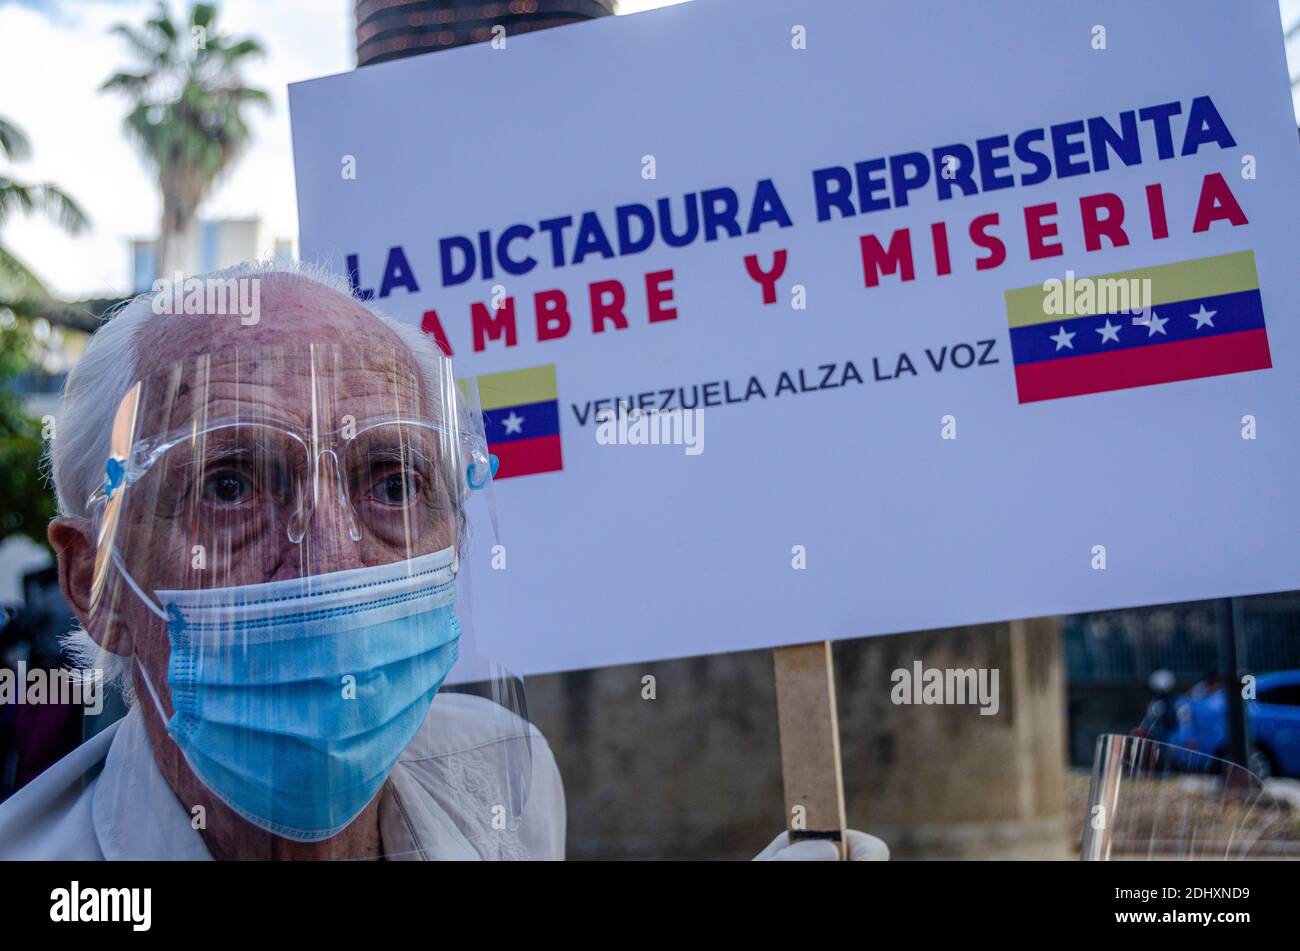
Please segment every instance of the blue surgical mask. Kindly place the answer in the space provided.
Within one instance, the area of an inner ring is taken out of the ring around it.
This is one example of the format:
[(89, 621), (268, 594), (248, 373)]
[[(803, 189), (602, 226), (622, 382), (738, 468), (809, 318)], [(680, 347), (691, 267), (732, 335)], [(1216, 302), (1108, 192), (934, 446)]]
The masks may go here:
[[(209, 789), (247, 821), (279, 836), (302, 842), (331, 838), (352, 822), (373, 798), (420, 727), (440, 686), (458, 657), (460, 628), (454, 613), (455, 552), (450, 548), (411, 560), (291, 580), (227, 588), (156, 592), (167, 613), (171, 651), (167, 673), (175, 712), (166, 726), (193, 771)], [(168, 720), (147, 673), (145, 679), (162, 719)]]

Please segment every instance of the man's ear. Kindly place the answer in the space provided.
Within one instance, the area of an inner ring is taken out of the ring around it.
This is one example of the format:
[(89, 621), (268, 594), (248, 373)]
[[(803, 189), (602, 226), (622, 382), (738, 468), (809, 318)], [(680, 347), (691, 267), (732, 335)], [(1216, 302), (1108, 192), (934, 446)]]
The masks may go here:
[[(115, 623), (104, 627), (113, 634), (107, 634), (91, 621), (91, 597), (96, 549), (90, 520), (80, 517), (60, 516), (51, 521), (46, 535), (57, 556), (60, 587), (65, 598), (83, 627), (100, 647), (118, 654), (128, 654), (132, 651), (129, 637)], [(106, 619), (99, 617), (101, 623)]]

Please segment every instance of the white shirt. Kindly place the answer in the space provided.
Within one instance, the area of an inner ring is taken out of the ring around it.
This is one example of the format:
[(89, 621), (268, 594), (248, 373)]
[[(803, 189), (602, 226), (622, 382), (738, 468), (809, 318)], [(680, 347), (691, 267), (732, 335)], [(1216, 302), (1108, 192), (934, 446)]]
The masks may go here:
[[(550, 747), (537, 728), (489, 700), (466, 694), (439, 694), (419, 732), (403, 753), (380, 794), (379, 821), (385, 857), (392, 859), (563, 859), (566, 821), (562, 782)], [(156, 765), (138, 703), (125, 717), (86, 742), (0, 804), (0, 860), (26, 859), (117, 860), (144, 859), (207, 860), (211, 858), (200, 834)], [(527, 796), (520, 821), (504, 821), (505, 780), (519, 790), (527, 777)]]

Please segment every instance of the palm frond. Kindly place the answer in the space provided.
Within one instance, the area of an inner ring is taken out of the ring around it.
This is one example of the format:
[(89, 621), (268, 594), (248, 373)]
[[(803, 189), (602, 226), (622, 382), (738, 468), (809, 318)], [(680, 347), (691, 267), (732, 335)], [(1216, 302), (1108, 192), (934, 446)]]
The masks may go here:
[(216, 9), (215, 5), (208, 3), (195, 3), (191, 12), (191, 25), (197, 27), (208, 29), (212, 24), (216, 17)]
[(222, 52), (227, 63), (234, 63), (238, 60), (265, 55), (265, 47), (255, 39), (250, 37), (223, 48)]
[(45, 183), (34, 187), (37, 208), (46, 214), (65, 231), (72, 235), (78, 234), (88, 227), (90, 223), (88, 216), (75, 200), (59, 187), (51, 183)]
[(245, 103), (254, 103), (269, 108), (273, 102), (270, 96), (265, 90), (256, 88), (240, 86), (222, 90), (223, 94), (232, 105), (237, 105)]
[(168, 44), (160, 42), (156, 35), (142, 33), (129, 25), (122, 23), (117, 23), (110, 29), (110, 33), (124, 38), (137, 56), (145, 62), (160, 62), (165, 60), (169, 54), (169, 48)]
[(5, 177), (0, 177), (0, 226), (14, 213), (23, 214), (29, 213), (34, 209), (35, 203), (29, 186)]
[(29, 157), (31, 152), (29, 141), (20, 128), (7, 120), (0, 118), (0, 150), (12, 161), (22, 161)]
[(0, 177), (0, 225), (14, 213), (30, 214), (37, 212), (44, 213), (69, 234), (78, 234), (89, 225), (89, 219), (76, 202), (59, 187), (49, 183), (39, 184), (26, 184)]
[(159, 0), (157, 11), (154, 16), (146, 22), (147, 27), (155, 32), (165, 39), (169, 45), (176, 43), (179, 34), (176, 26), (171, 18), (165, 3)]
[(139, 95), (149, 86), (150, 76), (146, 74), (118, 72), (102, 83), (99, 88), (100, 92), (120, 91), (133, 96)]
[(4, 290), (6, 297), (25, 300), (48, 299), (49, 295), (43, 283), (17, 256), (2, 244), (0, 244), (0, 287)]

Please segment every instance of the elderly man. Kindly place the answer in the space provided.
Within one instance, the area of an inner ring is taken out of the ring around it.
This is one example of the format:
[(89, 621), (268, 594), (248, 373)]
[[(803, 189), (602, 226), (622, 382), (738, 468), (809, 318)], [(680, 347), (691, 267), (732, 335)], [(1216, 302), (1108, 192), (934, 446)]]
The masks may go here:
[[(258, 314), (165, 314), (151, 294), (127, 304), (94, 338), (67, 384), (51, 464), (61, 514), (49, 527), (64, 594), (84, 629), (71, 636), (85, 663), (117, 672), (130, 712), (0, 805), (0, 858), (358, 859), (563, 858), (565, 817), (561, 779), (545, 738), (505, 703), (439, 689), (469, 642), (453, 610), (468, 496), (490, 478), (491, 462), (467, 401), (429, 337), (365, 308), (337, 281), (299, 269), (245, 266), (200, 280), (254, 282)], [(790, 844), (783, 833), (760, 858), (832, 858), (836, 851), (825, 841)], [(852, 858), (885, 858), (883, 842), (853, 832)]]

